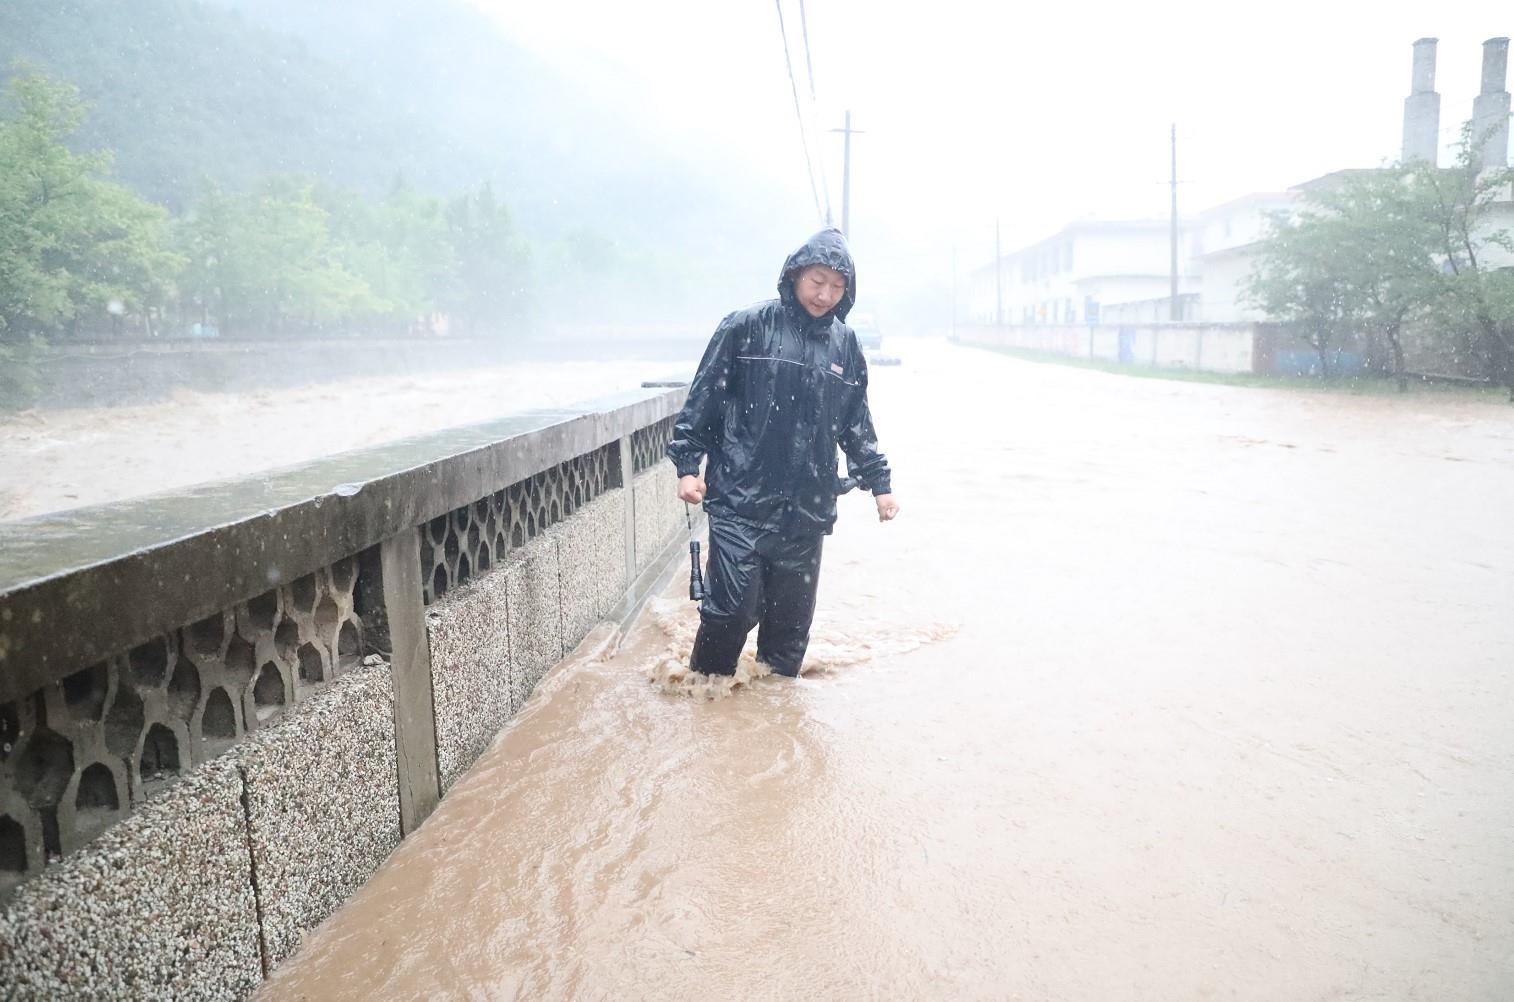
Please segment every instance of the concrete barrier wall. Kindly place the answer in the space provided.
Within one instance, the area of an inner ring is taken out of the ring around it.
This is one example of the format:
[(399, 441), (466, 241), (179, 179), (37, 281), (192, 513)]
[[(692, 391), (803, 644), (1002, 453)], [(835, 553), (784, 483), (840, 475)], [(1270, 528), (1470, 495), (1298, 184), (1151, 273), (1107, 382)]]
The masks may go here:
[(312, 929), (358, 888), (401, 840), (396, 788), (392, 690), (386, 665), (378, 664), (353, 671), (275, 725), (184, 777), (99, 839), (19, 888), (0, 917), (0, 983), (12, 999), (237, 999), (246, 996)]
[(587, 505), (578, 514), (512, 554), (503, 566), (432, 604), (427, 613), (441, 783), (445, 790), (465, 771), (522, 704), (544, 672), (564, 656), (614, 607), (629, 580), (624, 558), (623, 539), (627, 491), (617, 488)]
[(1228, 373), (1249, 373), (1257, 370), (1256, 345), (1259, 328), (1254, 324), (1222, 324), (1182, 323), (1134, 325), (1060, 325), (958, 326), (956, 339), (961, 343), (983, 347), (1015, 349), (1142, 366)]
[[(120, 653), (81, 671), (49, 668), (59, 679), (0, 706), (0, 868), (0, 997), (8, 999), (242, 999), (373, 873), (526, 701), (541, 678), (601, 620), (626, 613), (680, 546), (688, 529), (671, 465), (660, 458), (681, 391), (607, 412), (554, 416), (541, 431), (429, 465), (430, 475), (377, 494), (345, 517), (403, 506), (399, 532), (371, 525), (379, 541), (356, 552), (318, 550), (334, 563), (150, 641), (123, 633)], [(405, 484), (451, 484), (501, 448), (510, 457), (494, 482), (486, 478), (430, 504), (402, 496)], [(77, 570), (74, 589), (87, 609), (96, 570)], [(0, 588), (0, 618), (25, 595)], [(154, 557), (171, 564), (177, 541)], [(476, 490), (478, 500), (447, 509)]]

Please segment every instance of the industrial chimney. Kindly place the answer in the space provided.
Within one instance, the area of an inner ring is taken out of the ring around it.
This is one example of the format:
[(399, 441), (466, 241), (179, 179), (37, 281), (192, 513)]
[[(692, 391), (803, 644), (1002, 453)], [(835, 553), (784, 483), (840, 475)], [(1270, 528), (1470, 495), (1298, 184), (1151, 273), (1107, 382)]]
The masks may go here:
[(1509, 39), (1505, 36), (1488, 40), (1484, 43), (1481, 94), (1475, 99), (1473, 113), (1473, 140), (1482, 141), (1482, 166), (1486, 168), (1502, 168), (1508, 165), (1511, 96), (1506, 87)]
[(1434, 38), (1421, 38), (1414, 43), (1411, 94), (1405, 101), (1401, 160), (1406, 163), (1416, 160), (1436, 164), (1439, 142), (1440, 96), (1435, 90), (1436, 50), (1438, 40)]

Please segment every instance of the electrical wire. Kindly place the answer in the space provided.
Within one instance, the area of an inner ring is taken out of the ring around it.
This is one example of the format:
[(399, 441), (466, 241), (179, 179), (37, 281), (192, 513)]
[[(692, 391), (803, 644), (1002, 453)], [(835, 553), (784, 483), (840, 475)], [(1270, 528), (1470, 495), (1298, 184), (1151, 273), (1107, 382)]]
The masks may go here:
[(800, 131), (801, 145), (803, 150), (807, 175), (811, 189), (817, 215), (824, 219), (813, 166), (810, 156), (807, 129), (801, 107), (797, 87), (797, 83), (794, 76), (784, 23), (781, 0), (775, 0), (788, 77), (790, 81), (797, 121)]
[(816, 96), (810, 46), (808, 41), (807, 28), (807, 21), (804, 0), (799, 0), (799, 9), (801, 20), (802, 39), (805, 51), (806, 66), (811, 99), (812, 103), (817, 100)]

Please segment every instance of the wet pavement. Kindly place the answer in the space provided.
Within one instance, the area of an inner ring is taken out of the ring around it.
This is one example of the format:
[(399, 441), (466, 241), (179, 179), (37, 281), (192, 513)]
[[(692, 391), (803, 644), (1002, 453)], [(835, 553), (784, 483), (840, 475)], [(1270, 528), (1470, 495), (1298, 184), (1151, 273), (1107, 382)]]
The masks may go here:
[(923, 342), (889, 345), (905, 364), (873, 371), (873, 408), (904, 512), (880, 526), (866, 498), (848, 497), (826, 553), (810, 674), (797, 681), (762, 676), (715, 700), (666, 681), (691, 641), (695, 614), (678, 578), (615, 650), (602, 631), (555, 673), (420, 831), (263, 989), (258, 999), (991, 999), (1506, 1000), (1514, 989), (1514, 408), (1471, 401), (1359, 397), (1130, 379)]

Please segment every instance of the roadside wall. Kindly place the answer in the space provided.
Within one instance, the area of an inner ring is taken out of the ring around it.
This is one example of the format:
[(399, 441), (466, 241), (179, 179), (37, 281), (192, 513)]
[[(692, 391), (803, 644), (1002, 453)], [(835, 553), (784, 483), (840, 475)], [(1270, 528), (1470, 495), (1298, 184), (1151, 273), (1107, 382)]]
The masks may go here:
[[(0, 672), (46, 654), (51, 681), (29, 690), (3, 675), (0, 690), (0, 997), (8, 999), (241, 999), (371, 875), (527, 700), (538, 681), (599, 622), (632, 608), (662, 565), (679, 554), (687, 532), (672, 466), (660, 457), (684, 391), (660, 391), (618, 408), (550, 416), (535, 430), (313, 500), (326, 524), (307, 557), (321, 566), (269, 589), (267, 572), (244, 575), (235, 554), (273, 548), (295, 511), (264, 513), (239, 527), (253, 545), (236, 551), (209, 532), (120, 557), (120, 565), (148, 561), (147, 577), (158, 582), (186, 561), (202, 568), (199, 580), (166, 579), (165, 601), (187, 603), (186, 589), (237, 595), (243, 578), (265, 586), (217, 612), (143, 638), (136, 620), (122, 620), (116, 653), (97, 660), (81, 639), (76, 666), (63, 639), (43, 651), (29, 635), (0, 633)], [(124, 571), (92, 562), (63, 575), (81, 610)], [(0, 622), (12, 623), (42, 583), (13, 579), (0, 590)], [(71, 604), (33, 602), (67, 631)], [(350, 479), (352, 460), (338, 457), (325, 483)], [(145, 595), (143, 617), (162, 604)]]
[(1136, 325), (983, 325), (957, 326), (957, 341), (982, 347), (1020, 349), (1148, 367), (1176, 368), (1225, 373), (1248, 373), (1257, 371), (1255, 352), (1259, 329), (1256, 324), (1165, 323)]

